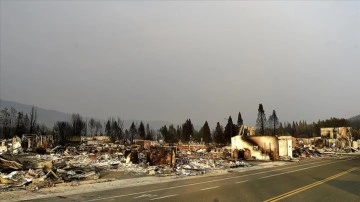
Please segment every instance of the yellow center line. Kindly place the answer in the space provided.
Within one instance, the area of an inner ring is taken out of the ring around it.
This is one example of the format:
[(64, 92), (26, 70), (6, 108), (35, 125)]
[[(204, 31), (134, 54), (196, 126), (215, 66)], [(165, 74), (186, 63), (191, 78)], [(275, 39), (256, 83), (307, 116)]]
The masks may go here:
[(298, 193), (306, 190), (324, 183), (331, 180), (339, 177), (346, 174), (356, 170), (360, 168), (359, 167), (356, 167), (352, 168), (343, 172), (337, 174), (329, 177), (320, 181), (310, 184), (305, 186), (280, 195), (264, 201), (265, 202), (274, 202), (291, 196)]

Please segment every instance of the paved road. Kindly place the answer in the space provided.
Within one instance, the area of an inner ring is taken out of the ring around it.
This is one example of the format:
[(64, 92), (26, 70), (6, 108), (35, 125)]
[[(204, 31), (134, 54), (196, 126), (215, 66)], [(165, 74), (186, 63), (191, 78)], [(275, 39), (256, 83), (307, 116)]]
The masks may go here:
[(36, 201), (68, 202), (73, 201), (175, 201), (209, 201), (213, 202), (234, 201), (324, 201), (360, 201), (360, 157), (353, 157), (351, 158), (336, 160), (314, 160), (296, 163), (290, 165), (273, 168), (243, 172), (238, 172), (230, 173), (226, 175), (206, 177), (149, 185), (124, 188), (89, 193), (43, 199), (37, 199)]

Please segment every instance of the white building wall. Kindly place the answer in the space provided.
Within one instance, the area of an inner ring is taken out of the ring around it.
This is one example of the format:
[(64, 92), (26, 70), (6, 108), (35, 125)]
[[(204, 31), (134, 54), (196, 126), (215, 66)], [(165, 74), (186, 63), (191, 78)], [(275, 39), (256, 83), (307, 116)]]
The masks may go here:
[(232, 151), (236, 149), (240, 150), (241, 149), (249, 149), (251, 153), (251, 156), (255, 157), (256, 159), (263, 160), (270, 160), (270, 158), (268, 154), (263, 154), (259, 149), (257, 150), (254, 149), (254, 146), (257, 146), (251, 144), (246, 141), (243, 140), (240, 135), (238, 135), (231, 138), (231, 147)]
[(279, 138), (278, 136), (279, 151), (279, 155), (280, 157), (284, 156), (293, 157), (292, 152), (292, 137), (290, 136), (280, 136)]

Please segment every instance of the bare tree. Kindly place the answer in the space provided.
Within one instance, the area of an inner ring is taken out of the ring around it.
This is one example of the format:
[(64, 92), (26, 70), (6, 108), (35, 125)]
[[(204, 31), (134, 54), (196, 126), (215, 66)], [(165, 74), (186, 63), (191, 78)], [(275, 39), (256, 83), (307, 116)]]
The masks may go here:
[(86, 125), (85, 121), (83, 121), (82, 117), (78, 114), (72, 114), (71, 120), (72, 126), (72, 135), (82, 135), (84, 132), (85, 127), (86, 129)]
[(32, 106), (31, 112), (30, 115), (30, 129), (29, 133), (31, 134), (36, 132), (35, 129), (36, 129), (37, 119), (37, 107)]
[(273, 135), (276, 135), (276, 128), (278, 127), (279, 123), (278, 116), (277, 118), (276, 112), (274, 109), (272, 115), (269, 116), (268, 122), (269, 128), (272, 128), (273, 130)]
[(10, 127), (10, 136), (13, 137), (15, 133), (16, 124), (17, 116), (17, 112), (15, 108), (13, 107), (11, 107), (10, 112), (10, 123), (9, 121)]
[(102, 133), (103, 126), (102, 125), (100, 121), (96, 121), (95, 124), (95, 134), (99, 135), (97, 134)]
[(118, 117), (117, 120), (118, 125), (120, 134), (120, 138), (122, 138), (123, 140), (124, 136), (124, 121), (120, 119), (122, 118)]
[(10, 136), (10, 114), (8, 108), (5, 108), (1, 110), (0, 119), (1, 130), (0, 132), (2, 132), (4, 134), (5, 138), (9, 138)]
[(55, 135), (55, 139), (58, 143), (63, 144), (64, 144), (69, 141), (71, 137), (72, 129), (70, 123), (65, 121), (59, 121), (55, 124), (54, 129)]
[(45, 126), (47, 125), (42, 124), (40, 125), (39, 126), (39, 132), (38, 130), (39, 134), (44, 135), (48, 134), (49, 133), (49, 129)]
[(91, 118), (89, 121), (88, 125), (90, 132), (91, 136), (95, 135), (94, 134), (94, 131), (96, 126), (96, 122), (94, 118)]
[(137, 134), (137, 130), (135, 125), (133, 121), (129, 130), (131, 144), (133, 144)]

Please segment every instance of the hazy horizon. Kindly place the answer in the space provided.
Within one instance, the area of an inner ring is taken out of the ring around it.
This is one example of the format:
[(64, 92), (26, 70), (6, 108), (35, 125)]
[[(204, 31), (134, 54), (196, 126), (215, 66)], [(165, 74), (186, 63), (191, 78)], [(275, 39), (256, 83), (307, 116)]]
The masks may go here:
[(332, 117), (347, 118), (360, 114), (359, 106), (360, 96), (356, 88), (360, 83), (360, 1), (307, 1), (303, 2), (265, 1), (227, 1), (223, 2), (213, 1), (54, 1), (0, 1), (0, 99), (13, 101), (68, 113), (79, 113), (84, 116), (104, 119), (115, 116), (123, 119), (158, 120), (181, 123), (190, 118), (194, 124), (201, 125), (207, 120), (213, 129), (216, 122), (226, 123), (225, 118), (232, 116), (233, 122), (237, 121), (237, 115), (240, 111), (246, 125), (255, 125), (259, 103), (263, 104), (267, 118), (275, 109), (281, 122), (297, 120), (315, 121)]

